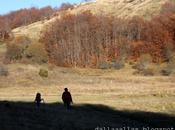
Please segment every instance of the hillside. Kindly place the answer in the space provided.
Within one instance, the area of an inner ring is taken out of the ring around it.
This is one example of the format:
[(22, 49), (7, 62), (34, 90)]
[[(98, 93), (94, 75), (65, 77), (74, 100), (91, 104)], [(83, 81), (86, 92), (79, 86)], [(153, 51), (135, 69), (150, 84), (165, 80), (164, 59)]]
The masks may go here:
[(149, 18), (154, 15), (158, 14), (161, 8), (161, 5), (168, 1), (169, 0), (96, 0), (96, 1), (88, 3), (84, 3), (77, 6), (75, 6), (77, 7), (70, 12), (75, 13), (77, 13), (82, 12), (88, 10), (90, 10), (93, 14), (104, 15), (116, 16), (122, 18), (129, 18), (135, 16), (140, 16), (145, 18)]
[(162, 5), (169, 0), (98, 0), (94, 1), (85, 3), (82, 3), (78, 5), (75, 5), (73, 9), (69, 9), (66, 11), (58, 12), (56, 16), (52, 17), (50, 20), (40, 21), (27, 26), (20, 27), (13, 30), (14, 35), (25, 35), (31, 38), (32, 39), (38, 40), (40, 33), (46, 25), (47, 25), (55, 19), (61, 16), (61, 14), (68, 13), (76, 14), (89, 10), (94, 14), (99, 15), (115, 16), (121, 18), (130, 18), (135, 16), (139, 16), (147, 19), (159, 13)]
[(34, 41), (37, 41), (40, 37), (40, 35), (45, 26), (46, 26), (56, 18), (53, 18), (49, 20), (39, 21), (34, 23), (27, 26), (18, 27), (18, 28), (12, 30), (12, 32), (13, 32), (15, 36), (19, 36), (23, 35), (27, 36)]

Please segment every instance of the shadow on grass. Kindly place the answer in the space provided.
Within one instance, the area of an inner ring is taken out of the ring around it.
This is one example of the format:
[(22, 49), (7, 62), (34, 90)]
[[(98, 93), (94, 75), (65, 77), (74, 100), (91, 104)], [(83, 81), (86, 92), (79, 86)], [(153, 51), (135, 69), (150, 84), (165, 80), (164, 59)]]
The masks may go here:
[(146, 112), (138, 111), (124, 111), (114, 110), (108, 106), (100, 105), (93, 105), (87, 104), (77, 105), (73, 106), (71, 110), (66, 110), (63, 105), (60, 103), (42, 104), (41, 108), (39, 109), (36, 108), (34, 103), (30, 102), (14, 102), (0, 101), (0, 130), (37, 130), (35, 129), (42, 130), (120, 130), (131, 130), (131, 128), (138, 128), (143, 129), (143, 127), (148, 129), (143, 130), (151, 130), (151, 128), (175, 128), (175, 117), (168, 115), (157, 113)]

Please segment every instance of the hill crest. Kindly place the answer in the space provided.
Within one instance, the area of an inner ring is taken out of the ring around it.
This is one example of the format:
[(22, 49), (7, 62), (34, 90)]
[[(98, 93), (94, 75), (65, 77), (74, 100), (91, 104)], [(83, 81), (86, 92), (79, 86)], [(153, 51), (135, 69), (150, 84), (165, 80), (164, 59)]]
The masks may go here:
[(93, 1), (81, 3), (77, 5), (75, 5), (73, 9), (69, 9), (65, 11), (60, 11), (55, 14), (50, 20), (39, 21), (35, 23), (25, 26), (20, 27), (13, 30), (14, 35), (25, 35), (32, 39), (38, 40), (39, 38), (39, 36), (42, 31), (49, 23), (53, 21), (57, 18), (60, 18), (60, 16), (65, 14), (66, 13), (77, 14), (90, 10), (91, 13), (96, 15), (113, 16), (126, 19), (131, 18), (135, 16), (138, 16), (143, 18), (148, 19), (153, 16), (159, 14), (160, 11), (163, 4), (170, 0), (91, 0)]

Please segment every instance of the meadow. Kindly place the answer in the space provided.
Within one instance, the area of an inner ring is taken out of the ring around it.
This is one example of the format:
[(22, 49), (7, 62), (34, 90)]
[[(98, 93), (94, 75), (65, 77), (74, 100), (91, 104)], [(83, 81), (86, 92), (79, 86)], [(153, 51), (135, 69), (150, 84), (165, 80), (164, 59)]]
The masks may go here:
[[(44, 64), (46, 65), (13, 63), (14, 64), (6, 64), (9, 73), (8, 76), (1, 76), (0, 79), (0, 129), (5, 130), (19, 130), (21, 129), (26, 130), (30, 129), (71, 130), (87, 130), (96, 129), (96, 127), (100, 127), (121, 128), (125, 127), (142, 128), (147, 126), (151, 128), (162, 127), (174, 127), (175, 117), (175, 79), (174, 75), (168, 76), (154, 75), (156, 76), (149, 76), (133, 75), (134, 70), (130, 65), (126, 65), (123, 69), (118, 70), (112, 69), (106, 69), (74, 68), (69, 68), (59, 67), (52, 65)], [(69, 89), (72, 95), (74, 104), (72, 110), (68, 111), (63, 107), (61, 96), (65, 86)], [(36, 109), (34, 102), (35, 96), (37, 92), (40, 92), (45, 101), (40, 110)], [(46, 78), (39, 76), (39, 70), (41, 69), (48, 70), (48, 77)], [(5, 52), (2, 45), (1, 48), (1, 55)]]
[[(1, 129), (43, 129), (62, 129), (91, 129), (97, 126), (107, 126), (117, 128), (126, 126), (135, 127), (149, 126), (153, 127), (157, 126), (158, 127), (162, 126), (167, 127), (173, 125), (175, 113), (175, 86), (174, 82), (175, 78), (174, 76), (141, 76), (132, 75), (132, 68), (127, 68), (120, 70), (108, 70), (90, 69), (70, 68), (66, 68), (44, 65), (33, 65), (9, 64), (8, 69), (10, 73), (7, 77), (0, 77), (0, 85), (1, 115)], [(67, 113), (67, 110), (63, 107), (61, 97), (63, 90), (67, 86), (72, 94), (75, 108)], [(34, 100), (36, 92), (40, 92), (45, 101), (45, 102), (42, 108), (38, 113), (35, 107)], [(49, 69), (49, 74), (48, 78), (41, 78), (38, 74), (40, 68)], [(59, 124), (53, 124), (56, 120)], [(64, 122), (61, 126), (59, 121)], [(69, 125), (66, 124), (67, 120)], [(33, 124), (32, 120), (35, 120)]]

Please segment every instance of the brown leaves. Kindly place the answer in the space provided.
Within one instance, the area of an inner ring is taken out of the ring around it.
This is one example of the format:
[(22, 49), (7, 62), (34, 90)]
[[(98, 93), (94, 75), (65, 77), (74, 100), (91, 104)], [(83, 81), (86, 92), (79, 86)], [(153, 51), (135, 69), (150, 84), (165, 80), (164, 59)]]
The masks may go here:
[[(95, 16), (89, 12), (85, 12), (78, 15), (73, 15), (69, 14), (63, 17), (59, 20), (52, 24), (48, 30), (44, 33), (41, 39), (45, 44), (46, 49), (49, 54), (50, 61), (58, 65), (65, 66), (85, 66), (96, 67), (100, 62), (107, 61), (113, 61), (121, 58), (120, 57), (131, 57), (136, 60), (141, 55), (145, 53), (150, 54), (153, 58), (153, 62), (159, 62), (163, 60), (164, 56), (163, 51), (169, 43), (173, 41), (172, 30), (171, 31), (163, 25), (159, 19), (154, 19), (150, 21), (146, 21), (140, 18), (136, 17), (130, 20), (113, 19), (109, 17)], [(172, 24), (173, 22), (167, 23)]]
[(143, 54), (147, 54), (151, 55), (153, 62), (160, 62), (164, 61), (165, 57), (165, 51), (168, 46), (175, 44), (175, 15), (169, 13), (159, 15), (148, 21), (138, 17), (135, 17), (129, 20), (120, 19), (111, 17), (97, 16), (90, 13), (90, 10), (77, 15), (69, 14), (64, 16), (50, 25), (50, 28), (43, 33), (41, 40), (44, 44), (49, 56), (49, 60), (56, 65), (65, 66), (95, 67), (97, 67), (102, 62), (108, 62), (117, 61), (118, 59), (129, 58), (136, 60)]

